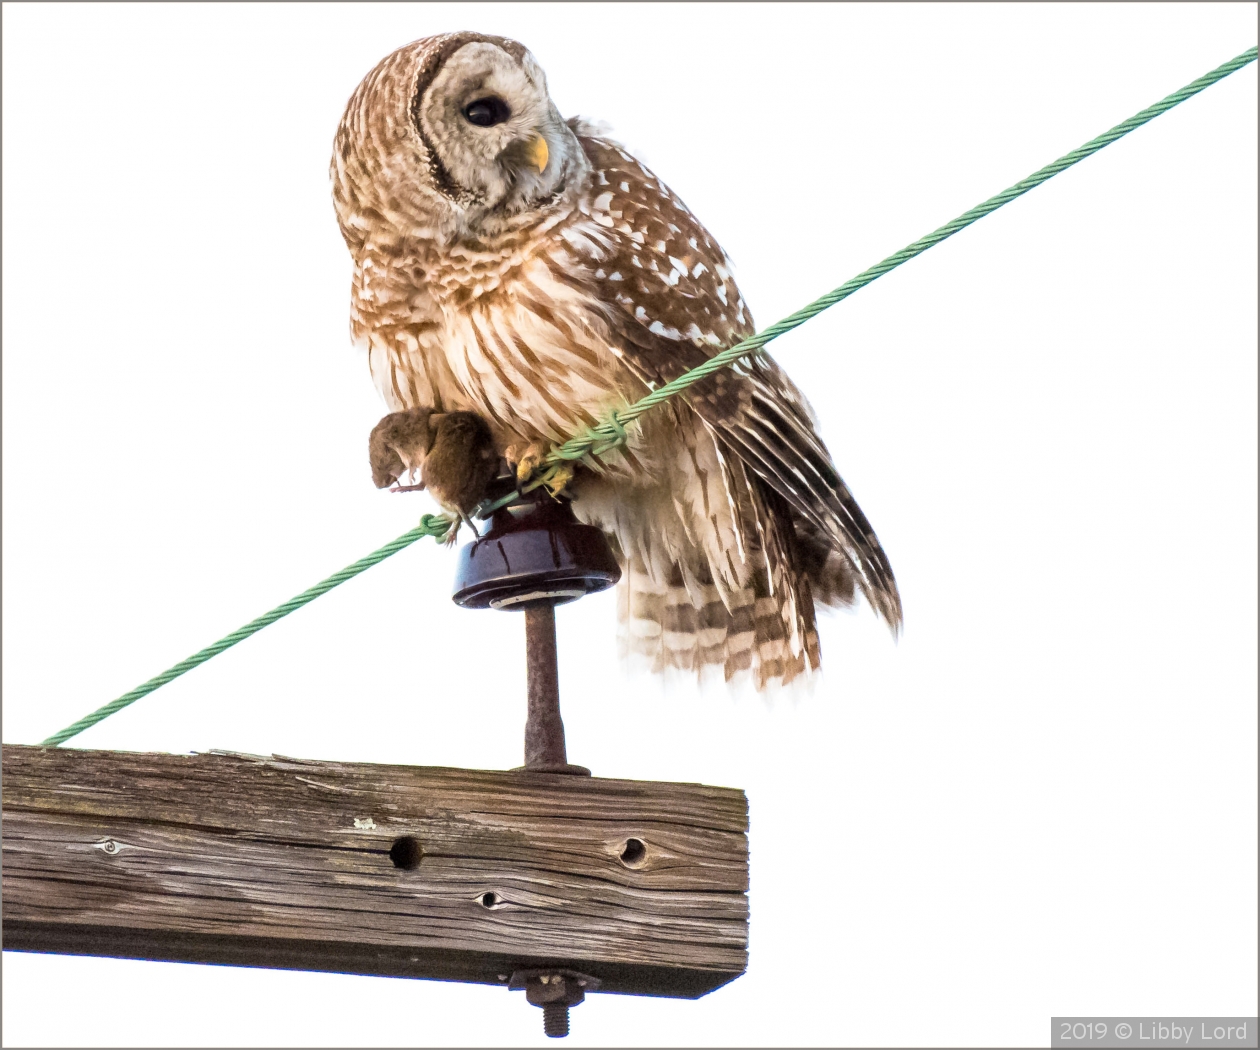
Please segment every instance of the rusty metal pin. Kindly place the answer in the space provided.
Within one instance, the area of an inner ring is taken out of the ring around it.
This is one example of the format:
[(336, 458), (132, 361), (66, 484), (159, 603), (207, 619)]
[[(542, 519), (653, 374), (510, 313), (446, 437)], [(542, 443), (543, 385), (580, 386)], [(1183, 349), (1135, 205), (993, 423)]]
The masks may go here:
[(525, 763), (523, 770), (578, 775), (590, 775), (590, 770), (567, 762), (565, 735), (559, 701), (558, 668), (554, 605), (547, 600), (529, 605), (524, 611), (525, 621), (528, 705), (525, 732)]

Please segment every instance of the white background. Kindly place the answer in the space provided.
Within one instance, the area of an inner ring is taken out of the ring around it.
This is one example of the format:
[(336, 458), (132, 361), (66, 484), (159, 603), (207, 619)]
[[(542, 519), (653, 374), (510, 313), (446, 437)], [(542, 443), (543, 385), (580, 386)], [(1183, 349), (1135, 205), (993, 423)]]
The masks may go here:
[[(775, 345), (774, 353), (814, 401), (836, 460), (886, 546), (905, 598), (906, 629), (896, 644), (866, 608), (823, 621), (825, 680), (811, 693), (772, 700), (623, 675), (615, 665), (613, 596), (587, 599), (558, 615), (569, 756), (605, 776), (739, 785), (751, 799), (751, 962), (746, 976), (698, 1002), (597, 996), (573, 1012), (574, 1044), (1044, 1045), (1051, 1015), (1256, 1013), (1256, 672), (1257, 666), (1256, 67), (1252, 65), (899, 270)], [(347, 97), (377, 59), (418, 36), (465, 27), (516, 37), (535, 50), (562, 111), (608, 120), (700, 216), (733, 257), (745, 296), (763, 326), (1257, 42), (1254, 5), (800, 6), (329, 6), (5, 6), (3, 13), (4, 741), (33, 743), (409, 528), (429, 502), (372, 488), (365, 436), (384, 410), (347, 335), (349, 258), (336, 229), (326, 176), (331, 140)], [(349, 760), (505, 768), (519, 763), (524, 712), (521, 620), (510, 614), (460, 612), (448, 600), (454, 555), (424, 541), (81, 736), (76, 746), (177, 752), (215, 748)], [(388, 979), (5, 954), (3, 1039), (7, 1045), (541, 1044), (540, 1013), (501, 989)]]

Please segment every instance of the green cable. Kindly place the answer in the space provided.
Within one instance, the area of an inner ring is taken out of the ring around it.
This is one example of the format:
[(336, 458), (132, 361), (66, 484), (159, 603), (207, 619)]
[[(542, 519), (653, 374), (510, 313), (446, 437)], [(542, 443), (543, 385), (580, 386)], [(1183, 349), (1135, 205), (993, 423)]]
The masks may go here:
[[(624, 424), (682, 392), (701, 379), (747, 355), (760, 352), (767, 343), (793, 329), (911, 259), (1220, 80), (1257, 59), (1257, 47), (1252, 48), (1149, 107), (870, 268), (795, 313), (719, 354), (652, 392), (634, 404), (612, 414), (610, 419), (552, 449), (544, 461), (551, 470), (522, 488), (528, 490), (546, 482), (564, 463), (593, 455), (602, 455), (627, 441)], [(67, 740), (380, 561), (425, 536), (443, 537), (453, 522), (442, 516), (424, 515), (421, 525), (217, 642), (43, 741), (42, 746), (57, 746)], [(519, 490), (480, 510), (484, 514), (519, 497)]]
[(700, 380), (743, 357), (760, 352), (767, 343), (804, 323), (887, 273), (1082, 160), (1239, 69), (1256, 60), (1258, 48), (1254, 47), (1050, 164), (922, 238), (890, 256), (796, 312), (658, 388), (625, 409), (618, 410), (612, 418), (553, 448), (543, 462), (556, 466), (592, 454), (599, 455), (625, 442), (624, 424), (682, 392)]
[(452, 525), (450, 519), (437, 515), (424, 515), (420, 525), (247, 624), (139, 686), (42, 741), (40, 746), (57, 746), (262, 629), (425, 536), (443, 537)]

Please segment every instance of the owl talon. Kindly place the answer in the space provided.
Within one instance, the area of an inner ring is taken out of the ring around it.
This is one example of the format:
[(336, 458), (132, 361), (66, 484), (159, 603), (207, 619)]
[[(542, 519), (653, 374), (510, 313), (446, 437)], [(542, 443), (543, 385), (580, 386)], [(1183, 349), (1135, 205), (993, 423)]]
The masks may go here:
[(544, 484), (553, 497), (559, 497), (564, 491), (574, 476), (574, 468), (571, 464), (565, 463), (557, 466), (545, 480)]
[(509, 464), (514, 467), (518, 483), (523, 484), (529, 481), (533, 475), (542, 465), (549, 450), (549, 446), (542, 442), (534, 442), (523, 448), (515, 445), (508, 448), (504, 454)]

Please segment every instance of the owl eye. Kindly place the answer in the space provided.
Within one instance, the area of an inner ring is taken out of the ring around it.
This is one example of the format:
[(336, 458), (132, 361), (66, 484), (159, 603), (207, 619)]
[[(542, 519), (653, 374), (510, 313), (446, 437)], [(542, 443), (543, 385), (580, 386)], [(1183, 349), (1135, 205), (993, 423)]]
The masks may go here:
[(489, 127), (505, 122), (511, 115), (511, 111), (505, 102), (496, 96), (491, 96), (471, 102), (463, 111), (464, 116), (470, 123), (480, 127)]

